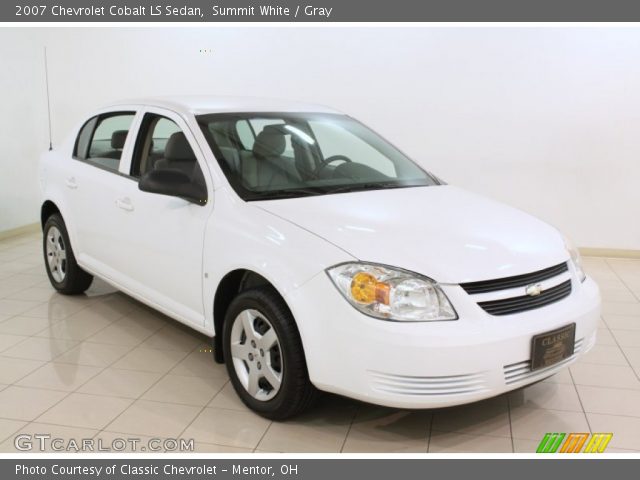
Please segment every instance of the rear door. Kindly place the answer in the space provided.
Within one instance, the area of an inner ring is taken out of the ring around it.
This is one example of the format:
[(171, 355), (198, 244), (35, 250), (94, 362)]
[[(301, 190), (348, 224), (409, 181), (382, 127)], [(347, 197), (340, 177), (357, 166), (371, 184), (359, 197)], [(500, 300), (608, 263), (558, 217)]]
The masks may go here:
[(130, 133), (137, 115), (136, 109), (123, 109), (99, 114), (87, 121), (82, 128), (75, 143), (71, 168), (65, 180), (68, 202), (76, 235), (76, 250), (79, 263), (91, 270), (109, 277), (113, 276), (110, 268), (115, 262), (120, 254), (117, 247), (122, 232), (118, 230), (115, 201), (118, 196), (118, 192), (132, 181), (120, 174), (119, 168), (122, 161), (126, 161), (133, 144)]

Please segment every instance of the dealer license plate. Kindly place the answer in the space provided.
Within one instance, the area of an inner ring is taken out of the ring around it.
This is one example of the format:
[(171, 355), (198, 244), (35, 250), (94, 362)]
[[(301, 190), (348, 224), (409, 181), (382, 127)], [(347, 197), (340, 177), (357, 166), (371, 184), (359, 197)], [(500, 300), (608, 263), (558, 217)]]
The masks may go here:
[(572, 356), (574, 352), (575, 338), (575, 330), (576, 324), (573, 323), (562, 328), (540, 334), (533, 337), (532, 342), (531, 370), (535, 370), (548, 367), (558, 363)]

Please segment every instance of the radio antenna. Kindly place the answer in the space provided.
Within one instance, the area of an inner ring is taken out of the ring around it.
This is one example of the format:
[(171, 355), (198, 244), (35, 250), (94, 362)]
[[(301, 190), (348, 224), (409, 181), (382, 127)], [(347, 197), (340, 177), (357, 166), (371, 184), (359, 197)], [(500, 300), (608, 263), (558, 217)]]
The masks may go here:
[(45, 73), (46, 93), (48, 120), (49, 145), (49, 150), (52, 151), (52, 136), (51, 115), (50, 100), (49, 87), (48, 70), (47, 53), (47, 49), (45, 45), (44, 50), (44, 61)]

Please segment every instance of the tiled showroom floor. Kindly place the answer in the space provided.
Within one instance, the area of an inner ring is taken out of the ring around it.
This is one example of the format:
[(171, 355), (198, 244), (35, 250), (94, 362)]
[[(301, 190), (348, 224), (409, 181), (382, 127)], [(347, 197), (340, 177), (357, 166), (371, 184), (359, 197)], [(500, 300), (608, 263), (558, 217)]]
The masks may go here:
[(34, 234), (0, 240), (0, 452), (14, 451), (13, 440), (18, 433), (43, 433), (62, 438), (103, 438), (105, 445), (115, 438), (194, 438), (196, 451), (223, 452), (513, 452), (533, 452), (545, 432), (614, 432), (608, 452), (640, 451), (640, 260), (585, 258), (587, 270), (599, 283), (604, 297), (604, 311), (596, 347), (583, 360), (552, 378), (523, 390), (466, 407), (428, 411), (402, 411), (372, 406), (326, 394), (316, 409), (293, 421), (275, 424), (251, 413), (236, 399), (223, 366), (214, 363), (207, 349), (207, 339), (96, 280), (87, 296), (65, 297), (54, 293), (45, 275), (40, 252), (40, 235)]

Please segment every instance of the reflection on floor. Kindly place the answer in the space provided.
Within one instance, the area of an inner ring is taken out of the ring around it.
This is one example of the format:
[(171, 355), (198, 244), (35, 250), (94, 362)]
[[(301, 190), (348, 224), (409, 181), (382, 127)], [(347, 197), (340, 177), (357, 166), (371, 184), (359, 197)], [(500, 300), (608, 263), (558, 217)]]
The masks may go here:
[[(102, 439), (102, 445), (118, 449), (175, 448), (171, 442), (147, 443), (149, 439), (193, 439), (196, 452), (533, 452), (545, 432), (615, 432), (608, 452), (640, 451), (640, 260), (585, 258), (586, 270), (601, 286), (604, 304), (597, 345), (581, 362), (541, 383), (494, 399), (462, 407), (429, 411), (404, 411), (372, 406), (326, 394), (314, 410), (293, 421), (275, 424), (249, 412), (234, 395), (224, 367), (213, 363), (207, 339), (96, 280), (86, 296), (65, 297), (53, 292), (44, 273), (39, 234), (0, 240), (0, 452), (15, 451), (15, 435), (43, 433), (62, 440)], [(140, 438), (135, 448), (130, 438)]]

